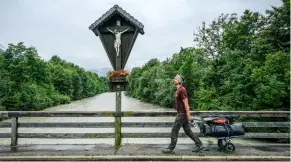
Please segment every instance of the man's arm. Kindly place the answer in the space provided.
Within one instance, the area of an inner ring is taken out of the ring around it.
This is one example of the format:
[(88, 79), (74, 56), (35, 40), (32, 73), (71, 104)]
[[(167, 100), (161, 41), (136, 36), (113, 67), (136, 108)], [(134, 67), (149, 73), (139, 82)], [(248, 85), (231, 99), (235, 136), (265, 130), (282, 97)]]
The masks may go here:
[(187, 118), (188, 120), (192, 120), (191, 113), (190, 115), (190, 110), (188, 101), (188, 97), (186, 89), (182, 91), (181, 94), (183, 102), (185, 107)]
[(187, 118), (189, 121), (192, 120), (191, 113), (190, 115), (190, 110), (188, 102), (188, 98), (184, 98), (186, 99), (183, 99), (183, 102), (185, 106), (187, 117)]

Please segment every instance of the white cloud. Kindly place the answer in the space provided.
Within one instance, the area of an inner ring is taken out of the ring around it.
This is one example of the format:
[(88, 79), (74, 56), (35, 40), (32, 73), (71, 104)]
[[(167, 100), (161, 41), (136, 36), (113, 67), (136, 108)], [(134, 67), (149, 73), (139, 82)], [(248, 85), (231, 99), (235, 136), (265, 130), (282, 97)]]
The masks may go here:
[(144, 24), (145, 35), (139, 35), (137, 39), (127, 63), (127, 67), (140, 66), (152, 58), (164, 59), (179, 51), (181, 47), (192, 46), (193, 42), (192, 34), (196, 28), (201, 25), (202, 21), (209, 22), (216, 18), (222, 13), (241, 13), (246, 9), (263, 12), (272, 5), (278, 6), (282, 2), (277, 0), (235, 0), (237, 1), (229, 0), (158, 0), (108, 0), (104, 1), (98, 0), (63, 0), (59, 1), (55, 0), (24, 0), (0, 0), (0, 17), (2, 21), (0, 28), (0, 44), (7, 46), (8, 43), (17, 43), (21, 41), (28, 45), (33, 45), (38, 49), (40, 56), (48, 60), (52, 55), (57, 54), (64, 59), (87, 69), (92, 69), (106, 67), (112, 67), (99, 38), (94, 35), (88, 28), (91, 24), (116, 3)]

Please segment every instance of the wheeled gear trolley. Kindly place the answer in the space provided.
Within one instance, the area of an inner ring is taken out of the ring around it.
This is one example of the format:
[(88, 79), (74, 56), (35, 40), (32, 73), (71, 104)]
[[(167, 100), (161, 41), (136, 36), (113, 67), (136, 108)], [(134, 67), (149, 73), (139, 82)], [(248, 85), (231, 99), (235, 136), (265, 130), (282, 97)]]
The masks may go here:
[(219, 116), (203, 117), (199, 120), (196, 119), (192, 120), (194, 127), (198, 126), (202, 135), (208, 137), (216, 137), (218, 146), (220, 149), (227, 153), (233, 152), (235, 151), (235, 147), (233, 143), (231, 143), (231, 138), (244, 135), (245, 133), (245, 128), (243, 124), (241, 123), (233, 123), (241, 116), (237, 115), (228, 115), (224, 116)]

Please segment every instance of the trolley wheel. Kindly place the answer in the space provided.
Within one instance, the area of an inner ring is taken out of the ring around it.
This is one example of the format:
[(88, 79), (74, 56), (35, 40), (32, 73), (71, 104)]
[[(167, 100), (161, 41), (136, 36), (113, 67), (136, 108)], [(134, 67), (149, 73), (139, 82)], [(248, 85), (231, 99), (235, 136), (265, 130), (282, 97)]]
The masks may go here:
[(228, 153), (231, 152), (235, 151), (235, 147), (234, 144), (230, 143), (226, 143), (226, 145), (224, 147), (224, 152)]
[(218, 139), (218, 144), (219, 148), (223, 148), (225, 145), (225, 140), (223, 139)]

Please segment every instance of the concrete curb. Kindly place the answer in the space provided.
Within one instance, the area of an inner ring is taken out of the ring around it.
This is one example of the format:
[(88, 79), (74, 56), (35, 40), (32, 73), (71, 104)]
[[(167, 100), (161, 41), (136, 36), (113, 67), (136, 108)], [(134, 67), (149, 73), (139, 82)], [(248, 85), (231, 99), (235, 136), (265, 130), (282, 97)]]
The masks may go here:
[(119, 155), (113, 156), (107, 155), (109, 156), (4, 156), (0, 157), (1, 162), (2, 161), (109, 161), (107, 160), (114, 161), (150, 161), (154, 160), (159, 161), (290, 161), (290, 156), (173, 156), (149, 156), (145, 155), (125, 156)]
[[(235, 146), (242, 147), (259, 147), (263, 146), (280, 147), (290, 147), (291, 145), (290, 143), (274, 143), (270, 144), (266, 143), (258, 144), (241, 144), (235, 143), (234, 142)], [(101, 145), (108, 145), (110, 144), (18, 144), (17, 147), (23, 147), (40, 146), (38, 145), (47, 146), (61, 146), (65, 145), (80, 146), (89, 145), (87, 146), (94, 145), (92, 146)], [(135, 144), (130, 143), (128, 144), (124, 144), (120, 146), (123, 147), (125, 145), (157, 145), (155, 144)], [(204, 144), (213, 147), (217, 147), (217, 143), (212, 143), (210, 144), (206, 143)], [(193, 144), (190, 144), (180, 143), (180, 145), (191, 146), (193, 146)], [(6, 144), (8, 145), (0, 145), (0, 147), (11, 147), (10, 144)], [(160, 144), (163, 145), (169, 145), (167, 144)], [(114, 147), (114, 145), (110, 145), (110, 146)]]

